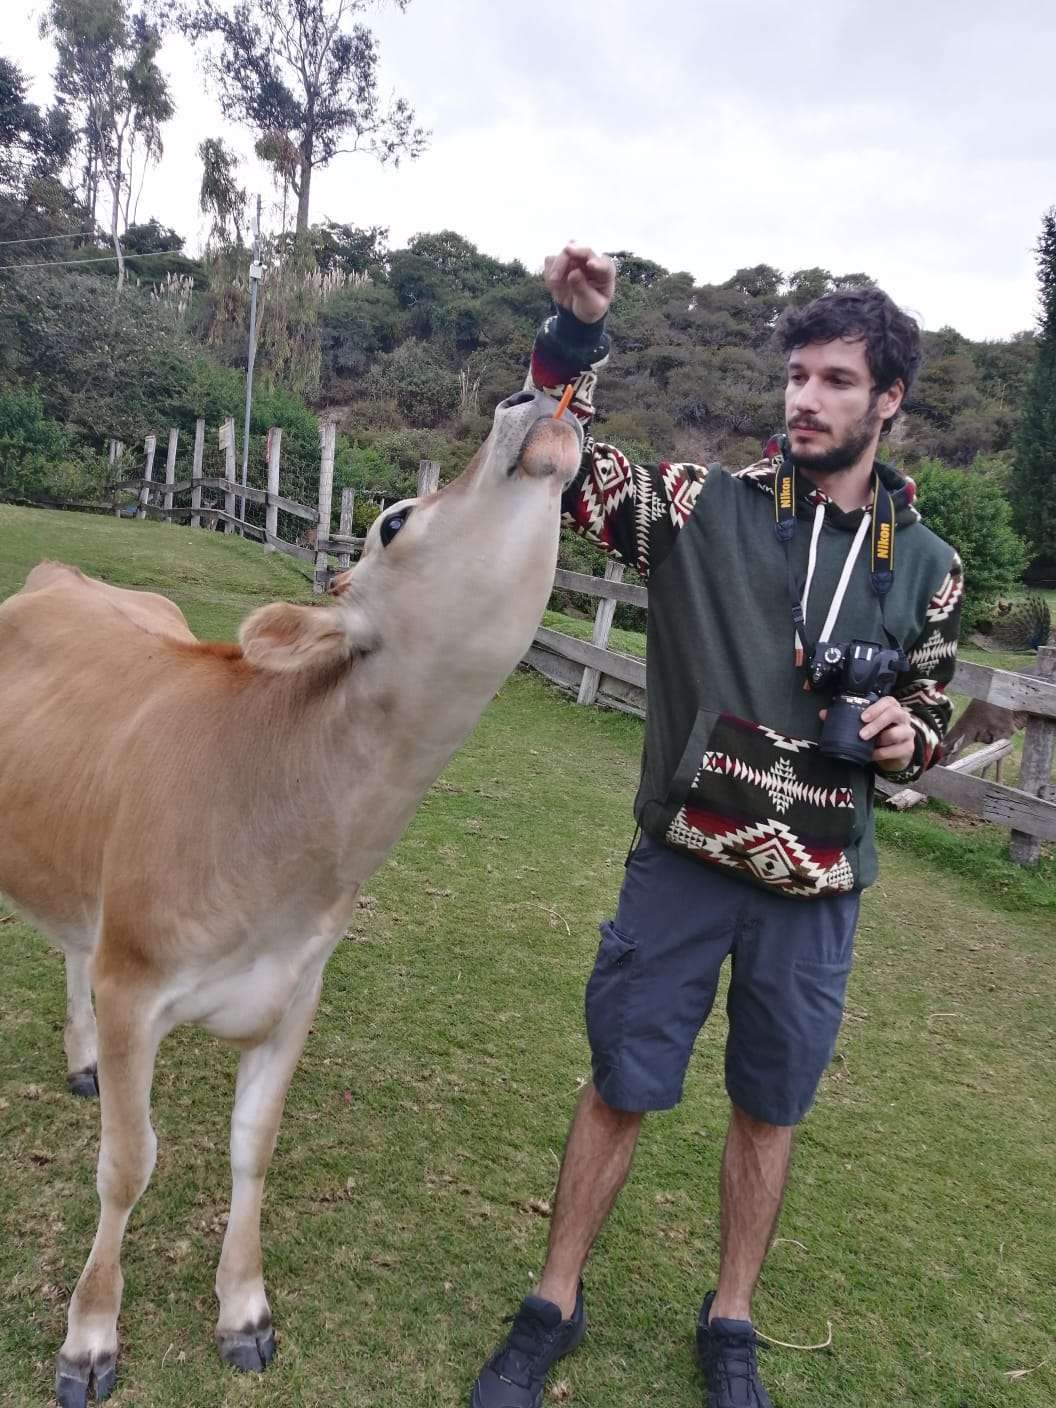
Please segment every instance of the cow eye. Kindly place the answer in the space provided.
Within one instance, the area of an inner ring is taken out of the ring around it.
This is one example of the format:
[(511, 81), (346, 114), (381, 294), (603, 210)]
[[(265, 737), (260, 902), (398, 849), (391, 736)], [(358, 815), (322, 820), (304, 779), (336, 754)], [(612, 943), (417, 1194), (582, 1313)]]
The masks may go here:
[(382, 521), (380, 528), (380, 537), (382, 546), (387, 546), (401, 529), (404, 525), (411, 512), (411, 507), (407, 507), (389, 515)]

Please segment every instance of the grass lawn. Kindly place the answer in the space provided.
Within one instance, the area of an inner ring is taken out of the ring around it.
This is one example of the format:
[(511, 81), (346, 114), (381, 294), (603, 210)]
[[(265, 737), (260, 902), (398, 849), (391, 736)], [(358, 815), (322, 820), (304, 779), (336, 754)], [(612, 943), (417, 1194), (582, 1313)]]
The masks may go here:
[[(264, 1377), (236, 1377), (212, 1347), (213, 1281), (228, 1196), (226, 1141), (236, 1054), (186, 1028), (163, 1043), (154, 1086), (159, 1163), (126, 1237), (122, 1358), (114, 1408), (239, 1405), (456, 1408), (540, 1262), (561, 1141), (588, 1064), (580, 1007), (600, 919), (612, 912), (628, 841), (642, 725), (629, 717), (578, 708), (534, 675), (513, 676), (378, 874), (327, 971), (322, 1005), (291, 1089), (264, 1208), (265, 1265), (280, 1354)], [(888, 839), (881, 882), (866, 895), (845, 1026), (817, 1108), (802, 1128), (780, 1236), (761, 1280), (756, 1322), (771, 1337), (809, 1345), (834, 1334), (825, 1352), (766, 1351), (761, 1358), (776, 1408), (1048, 1408), (1056, 1398), (1056, 1228), (1053, 1216), (1056, 973), (1051, 960), (1056, 879), (1006, 895)], [(715, 1182), (725, 1122), (721, 1003), (695, 1051), (683, 1105), (647, 1122), (633, 1175), (588, 1270), (589, 1339), (559, 1370), (556, 1400), (585, 1408), (700, 1408), (690, 1340), (697, 1306), (712, 1277), (718, 1242)], [(62, 960), (0, 905), (6, 972), (0, 992), (0, 1353), (3, 1408), (46, 1404), (67, 1300), (94, 1233), (98, 1108), (64, 1093)], [(164, 525), (0, 509), (0, 593), (13, 588), (33, 551), (171, 592), (199, 630), (229, 635), (239, 613), (274, 593), (307, 594), (294, 569), (248, 545)], [(211, 571), (222, 606), (209, 606)]]

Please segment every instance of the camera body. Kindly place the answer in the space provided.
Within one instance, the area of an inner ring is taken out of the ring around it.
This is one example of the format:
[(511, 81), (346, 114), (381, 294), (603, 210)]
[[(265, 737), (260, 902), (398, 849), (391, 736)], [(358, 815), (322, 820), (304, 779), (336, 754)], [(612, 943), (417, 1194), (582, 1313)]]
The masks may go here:
[(864, 766), (873, 760), (874, 742), (860, 739), (861, 715), (870, 705), (893, 690), (898, 674), (909, 667), (902, 650), (886, 648), (875, 642), (854, 640), (850, 642), (819, 642), (811, 654), (809, 668), (810, 683), (813, 690), (835, 690), (824, 722), (818, 747), (820, 754)]

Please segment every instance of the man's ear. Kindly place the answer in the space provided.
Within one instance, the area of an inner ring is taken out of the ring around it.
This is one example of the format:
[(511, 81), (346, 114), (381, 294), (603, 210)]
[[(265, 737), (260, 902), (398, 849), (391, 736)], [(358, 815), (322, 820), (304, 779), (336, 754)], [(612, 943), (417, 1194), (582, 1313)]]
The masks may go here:
[(878, 408), (883, 419), (887, 420), (898, 413), (905, 395), (905, 384), (900, 378), (895, 380), (887, 390), (880, 394), (878, 401)]
[(317, 608), (275, 603), (257, 610), (242, 625), (239, 637), (245, 660), (255, 667), (277, 673), (334, 666), (350, 662), (355, 656), (365, 654), (377, 644), (376, 635), (369, 630), (361, 613), (345, 608)]

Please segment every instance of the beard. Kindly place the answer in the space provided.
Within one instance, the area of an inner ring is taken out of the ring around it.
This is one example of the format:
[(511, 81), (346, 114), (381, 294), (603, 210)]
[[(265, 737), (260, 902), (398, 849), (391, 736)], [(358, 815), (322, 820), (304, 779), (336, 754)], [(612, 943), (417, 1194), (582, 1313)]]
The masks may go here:
[(869, 448), (875, 434), (879, 419), (874, 401), (860, 420), (848, 430), (843, 438), (828, 449), (813, 453), (801, 450), (795, 453), (793, 457), (796, 467), (824, 475), (841, 473), (851, 469)]

